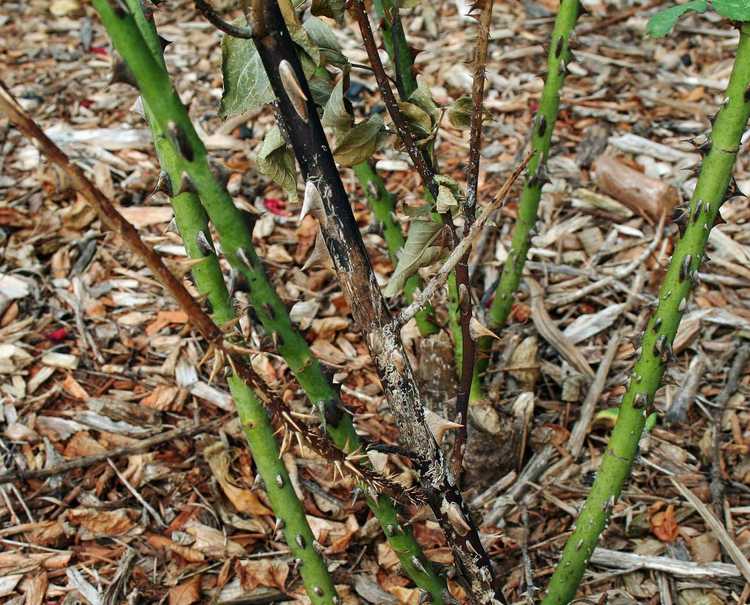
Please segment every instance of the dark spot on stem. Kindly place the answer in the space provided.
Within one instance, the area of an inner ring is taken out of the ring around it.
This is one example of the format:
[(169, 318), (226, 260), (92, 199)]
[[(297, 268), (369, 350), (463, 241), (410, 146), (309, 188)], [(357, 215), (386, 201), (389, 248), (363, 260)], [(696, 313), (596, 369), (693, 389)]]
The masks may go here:
[(326, 242), (335, 266), (344, 270), (348, 269), (350, 265), (349, 258), (344, 244), (335, 238), (331, 238)]
[(196, 233), (196, 243), (199, 250), (203, 256), (209, 256), (214, 254), (214, 250), (212, 245), (208, 237), (204, 231), (201, 230)]
[(559, 59), (562, 53), (564, 46), (564, 38), (560, 37), (557, 42), (555, 50), (555, 57)]
[(339, 423), (340, 423), (344, 413), (338, 400), (334, 399), (330, 399), (322, 402), (324, 418), (328, 426), (338, 427)]
[(545, 116), (544, 115), (540, 115), (538, 125), (538, 135), (539, 137), (543, 137), (546, 132), (547, 125), (547, 121)]
[(192, 162), (194, 158), (194, 151), (185, 131), (174, 122), (170, 122), (168, 126), (168, 131), (171, 141), (178, 151), (187, 162)]
[(112, 72), (110, 80), (110, 84), (122, 83), (127, 84), (137, 89), (137, 83), (133, 74), (123, 59), (117, 57), (112, 66)]
[(712, 141), (708, 138), (704, 143), (697, 147), (698, 152), (703, 156), (705, 157), (711, 150), (712, 146)]
[(127, 7), (122, 0), (114, 0), (109, 3), (118, 18), (122, 19), (126, 17), (129, 13)]
[(263, 303), (262, 306), (264, 313), (266, 313), (270, 320), (275, 320), (275, 313), (273, 307), (268, 303)]

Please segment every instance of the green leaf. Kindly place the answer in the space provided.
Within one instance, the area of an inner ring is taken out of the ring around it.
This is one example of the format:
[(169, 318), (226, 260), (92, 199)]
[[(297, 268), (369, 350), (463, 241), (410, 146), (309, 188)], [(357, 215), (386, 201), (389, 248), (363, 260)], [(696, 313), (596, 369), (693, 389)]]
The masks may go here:
[(750, 2), (747, 0), (713, 0), (713, 8), (723, 17), (737, 21), (750, 21)]
[[(314, 103), (319, 106), (324, 107), (328, 101), (334, 86), (331, 76), (324, 67), (317, 67), (309, 76), (305, 65), (310, 62), (307, 58), (303, 58), (302, 64), (306, 74)], [(302, 57), (307, 57), (303, 53)]]
[(453, 102), (453, 103), (448, 110), (447, 114), (450, 124), (455, 128), (465, 129), (470, 127), (471, 119), (474, 109), (473, 103), (471, 97), (467, 96), (462, 96)]
[(348, 78), (345, 77), (340, 79), (334, 88), (324, 108), (322, 119), (323, 126), (332, 129), (337, 136), (342, 135), (353, 127), (353, 117), (347, 105), (348, 102), (344, 95), (344, 86)]
[(334, 152), (335, 160), (344, 166), (351, 166), (366, 161), (375, 153), (383, 131), (383, 117), (379, 114), (374, 114), (366, 121), (358, 124), (344, 134), (337, 142)]
[(292, 201), (297, 201), (297, 182), (296, 167), (293, 153), (288, 149), (278, 126), (274, 126), (266, 134), (256, 159), (258, 171), (274, 181), (288, 193)]
[(674, 6), (663, 10), (653, 15), (649, 21), (647, 29), (649, 35), (653, 37), (662, 37), (668, 34), (674, 27), (679, 19), (685, 14), (691, 12), (704, 13), (707, 9), (707, 0), (692, 0), (684, 4)]
[[(291, 25), (287, 24), (287, 28), (294, 43), (298, 46), (298, 55), (301, 48), (313, 64), (305, 69), (306, 76), (309, 76), (315, 68), (321, 64), (321, 54), (320, 50), (311, 37), (303, 25)], [(300, 58), (304, 64), (305, 55), (300, 55)]]
[(220, 107), (220, 116), (225, 118), (259, 108), (273, 101), (275, 97), (256, 48), (252, 40), (242, 39), (230, 36), (224, 36), (222, 43), (222, 71), (224, 87)]
[(390, 297), (398, 295), (403, 288), (406, 280), (414, 274), (420, 268), (431, 264), (440, 257), (442, 250), (440, 246), (434, 245), (442, 228), (441, 224), (431, 220), (413, 220), (410, 225), (406, 241), (400, 253), (397, 265), (383, 292), (383, 296)]
[(316, 16), (322, 16), (331, 18), (336, 20), (339, 25), (343, 24), (344, 19), (345, 5), (344, 0), (312, 0), (311, 13)]
[(304, 21), (303, 26), (309, 37), (312, 41), (319, 49), (322, 63), (327, 64), (331, 64), (341, 67), (348, 65), (348, 60), (342, 52), (340, 46), (332, 29), (322, 20), (316, 17), (310, 17)]
[[(225, 35), (222, 40), (222, 71), (224, 86), (220, 108), (220, 116), (225, 118), (260, 108), (276, 99), (266, 75), (259, 55), (253, 41)], [(331, 40), (322, 35), (320, 25), (314, 23), (309, 26), (312, 34), (302, 25), (288, 22), (287, 27), (295, 44), (306, 76), (309, 80), (315, 101), (321, 98), (327, 99), (331, 89), (328, 76), (323, 79), (316, 77), (316, 72), (328, 50), (318, 46), (323, 43), (331, 45)], [(238, 19), (235, 23), (240, 24), (242, 20)]]

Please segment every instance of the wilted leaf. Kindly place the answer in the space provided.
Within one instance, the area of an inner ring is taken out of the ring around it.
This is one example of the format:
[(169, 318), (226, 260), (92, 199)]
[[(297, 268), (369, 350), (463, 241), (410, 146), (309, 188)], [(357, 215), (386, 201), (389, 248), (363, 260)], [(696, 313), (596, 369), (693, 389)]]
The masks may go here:
[(311, 11), (313, 15), (329, 17), (336, 20), (339, 24), (343, 24), (344, 10), (344, 4), (343, 0), (313, 0), (312, 2)]
[(135, 526), (134, 519), (138, 519), (138, 512), (131, 509), (121, 509), (109, 511), (84, 508), (77, 508), (68, 510), (66, 517), (67, 521), (73, 525), (79, 526), (91, 532), (94, 536), (110, 537), (124, 535)]
[(320, 53), (321, 65), (333, 64), (342, 68), (348, 65), (348, 60), (342, 52), (335, 35), (332, 29), (322, 20), (315, 17), (310, 17), (302, 24), (311, 40), (318, 46)]
[(417, 88), (407, 100), (418, 106), (430, 116), (433, 125), (437, 122), (440, 116), (440, 110), (432, 98), (432, 96), (429, 88), (422, 79), (419, 79)]
[(325, 106), (322, 118), (322, 123), (324, 127), (331, 128), (336, 133), (343, 133), (352, 128), (353, 121), (353, 117), (347, 106), (347, 101), (344, 95), (346, 82), (349, 79), (345, 77), (340, 79), (334, 88)]
[(248, 489), (239, 488), (232, 483), (229, 473), (229, 459), (225, 447), (220, 440), (205, 449), (203, 453), (204, 457), (208, 463), (214, 476), (221, 486), (223, 491), (238, 511), (251, 515), (271, 515), (272, 511), (260, 502), (257, 496)]
[(723, 17), (738, 21), (750, 21), (750, 2), (747, 0), (713, 0), (713, 8)]
[(358, 595), (370, 603), (379, 603), (382, 605), (397, 605), (401, 602), (390, 594), (382, 590), (376, 581), (368, 575), (364, 574), (358, 574), (353, 576), (353, 586)]
[(275, 182), (285, 190), (294, 202), (297, 198), (297, 182), (296, 167), (293, 153), (288, 149), (278, 126), (274, 126), (266, 134), (256, 159), (258, 171)]
[(478, 340), (479, 338), (486, 337), (494, 338), (500, 340), (500, 338), (494, 332), (483, 325), (476, 317), (472, 316), (470, 319), (470, 323), (469, 327), (470, 333), (472, 340)]
[(697, 588), (693, 588), (679, 591), (677, 605), (725, 605), (725, 600), (717, 596), (712, 592)]
[(178, 544), (167, 537), (155, 534), (150, 534), (147, 538), (148, 543), (155, 548), (161, 548), (173, 552), (190, 563), (199, 563), (205, 561), (205, 557), (203, 553), (196, 549), (186, 546)]
[[(314, 103), (321, 107), (325, 106), (332, 92), (334, 84), (330, 74), (325, 67), (319, 66), (314, 66), (312, 70), (311, 74), (307, 75), (308, 82)], [(310, 63), (309, 59), (304, 59), (302, 64), (306, 74), (308, 74), (307, 67)]]
[(211, 558), (222, 559), (228, 556), (241, 556), (246, 553), (244, 547), (240, 544), (228, 538), (222, 531), (202, 524), (196, 521), (192, 521), (184, 528), (187, 533), (195, 538), (191, 548), (203, 553)]
[(78, 0), (55, 0), (50, 4), (49, 9), (51, 14), (56, 17), (63, 17), (80, 9), (80, 4)]
[(366, 121), (358, 124), (341, 137), (337, 142), (334, 154), (336, 161), (345, 166), (352, 166), (367, 160), (374, 154), (377, 148), (383, 128), (383, 119), (381, 115), (375, 114)]
[(169, 605), (192, 605), (200, 600), (201, 594), (201, 575), (195, 575), (186, 581), (174, 587), (169, 590)]
[(651, 525), (652, 531), (656, 537), (664, 542), (673, 542), (678, 536), (679, 527), (674, 515), (674, 506), (670, 504), (667, 509), (656, 513), (651, 517)]
[(701, 564), (706, 564), (721, 560), (721, 549), (718, 541), (712, 533), (709, 532), (699, 535), (690, 540), (689, 546), (694, 562)]
[(220, 108), (220, 115), (225, 118), (259, 108), (274, 100), (275, 96), (264, 70), (260, 57), (252, 40), (238, 38), (231, 36), (224, 36), (222, 43), (222, 59), (223, 91)]
[[(652, 37), (662, 37), (668, 34), (674, 27), (679, 19), (685, 14), (689, 12), (695, 12), (702, 13), (707, 10), (707, 0), (693, 0), (681, 5), (677, 5), (661, 11), (652, 16), (648, 23), (647, 30)], [(745, 0), (736, 0), (741, 2)]]
[(511, 355), (506, 371), (519, 382), (523, 390), (533, 392), (534, 386), (539, 378), (540, 374), (540, 366), (538, 357), (539, 347), (539, 342), (537, 337), (532, 335), (520, 342)]
[(470, 127), (472, 114), (474, 109), (471, 97), (463, 96), (454, 101), (448, 110), (447, 114), (449, 122), (453, 127), (462, 129)]
[(66, 446), (64, 452), (64, 456), (71, 459), (85, 456), (101, 454), (108, 450), (97, 441), (86, 431), (79, 431), (69, 441)]
[(403, 116), (412, 128), (412, 129), (419, 138), (430, 135), (432, 131), (432, 121), (430, 115), (419, 106), (417, 104), (405, 101), (399, 103), (399, 107)]
[[(312, 65), (308, 65), (305, 70), (305, 75), (309, 77), (316, 67), (321, 64), (321, 55), (319, 47), (313, 40), (304, 26), (298, 23), (291, 24), (287, 23), (288, 30), (293, 41), (300, 49), (302, 49), (312, 63)], [(305, 55), (299, 55), (304, 67), (305, 60)]]
[(64, 528), (61, 522), (56, 520), (37, 522), (35, 527), (27, 534), (27, 540), (32, 543), (41, 546), (55, 546), (65, 537)]
[(464, 195), (459, 184), (452, 178), (442, 175), (436, 175), (435, 180), (439, 186), (439, 191), (435, 209), (440, 213), (450, 212), (459, 205), (459, 201), (464, 199)]
[(390, 278), (388, 283), (383, 292), (384, 296), (389, 297), (396, 296), (402, 289), (406, 280), (420, 268), (428, 265), (435, 261), (441, 255), (441, 248), (434, 245), (441, 230), (441, 225), (431, 220), (414, 220), (410, 225), (406, 241), (399, 257), (396, 268)]
[(276, 588), (282, 591), (285, 591), (285, 585), (289, 572), (288, 564), (280, 560), (264, 559), (257, 559), (259, 560), (238, 561), (235, 566), (235, 570), (240, 581), (242, 588), (247, 591), (253, 591), (259, 586), (272, 588)]
[(452, 211), (453, 209), (458, 207), (458, 202), (454, 196), (450, 188), (444, 185), (439, 185), (438, 195), (436, 201), (436, 211), (441, 214)]
[(319, 338), (331, 338), (336, 332), (347, 329), (349, 326), (349, 320), (343, 317), (332, 316), (318, 319), (315, 319), (312, 323), (312, 330), (317, 334)]

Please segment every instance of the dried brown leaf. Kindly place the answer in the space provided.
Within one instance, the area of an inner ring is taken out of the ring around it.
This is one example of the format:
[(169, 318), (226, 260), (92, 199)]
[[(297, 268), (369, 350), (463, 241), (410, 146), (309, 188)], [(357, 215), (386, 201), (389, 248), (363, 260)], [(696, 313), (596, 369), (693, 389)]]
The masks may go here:
[(283, 592), (285, 589), (285, 585), (289, 572), (289, 568), (286, 562), (278, 560), (268, 559), (256, 559), (258, 560), (238, 561), (235, 565), (235, 570), (240, 581), (242, 588), (248, 591), (254, 591), (258, 586), (273, 588), (277, 588)]
[(262, 504), (256, 495), (248, 489), (238, 487), (233, 484), (229, 474), (229, 457), (222, 442), (218, 441), (205, 449), (203, 453), (204, 457), (208, 463), (214, 476), (221, 486), (225, 494), (239, 512), (254, 516), (265, 515), (273, 515), (272, 510)]
[(169, 594), (169, 605), (192, 605), (200, 600), (201, 594), (201, 574), (192, 577), (186, 581), (170, 589)]
[(76, 508), (67, 511), (66, 519), (71, 524), (86, 529), (95, 536), (109, 537), (125, 535), (135, 526), (135, 521), (139, 516), (138, 511), (131, 509), (120, 509), (108, 511), (85, 508)]

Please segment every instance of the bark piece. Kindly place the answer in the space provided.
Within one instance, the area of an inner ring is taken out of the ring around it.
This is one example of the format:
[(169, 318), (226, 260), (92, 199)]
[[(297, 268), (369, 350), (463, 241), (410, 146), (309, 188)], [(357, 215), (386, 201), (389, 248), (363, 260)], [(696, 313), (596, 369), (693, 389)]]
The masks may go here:
[(638, 171), (631, 168), (619, 160), (609, 155), (604, 155), (597, 159), (593, 166), (595, 173), (595, 179), (600, 190), (614, 198), (635, 212), (640, 214), (652, 222), (657, 222), (662, 214), (671, 212), (672, 208), (680, 202), (679, 192), (674, 188), (661, 181), (649, 177)]

